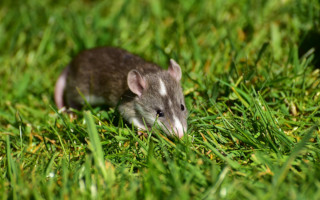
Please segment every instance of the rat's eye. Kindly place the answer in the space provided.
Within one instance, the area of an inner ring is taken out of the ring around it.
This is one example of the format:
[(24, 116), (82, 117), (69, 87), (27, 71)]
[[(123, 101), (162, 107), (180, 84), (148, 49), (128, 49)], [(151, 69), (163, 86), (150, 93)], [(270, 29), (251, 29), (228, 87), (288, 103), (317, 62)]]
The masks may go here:
[(184, 105), (182, 103), (181, 105), (181, 110), (184, 111), (185, 109)]
[(160, 110), (157, 110), (157, 116), (160, 117), (164, 117), (164, 113)]

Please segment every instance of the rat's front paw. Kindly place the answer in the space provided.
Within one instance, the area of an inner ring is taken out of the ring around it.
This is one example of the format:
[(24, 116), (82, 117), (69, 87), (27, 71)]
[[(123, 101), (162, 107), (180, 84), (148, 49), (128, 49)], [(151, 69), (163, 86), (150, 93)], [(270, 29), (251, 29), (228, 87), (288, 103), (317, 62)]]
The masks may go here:
[(142, 130), (138, 130), (138, 135), (141, 136), (142, 135), (147, 138), (148, 136), (148, 134)]

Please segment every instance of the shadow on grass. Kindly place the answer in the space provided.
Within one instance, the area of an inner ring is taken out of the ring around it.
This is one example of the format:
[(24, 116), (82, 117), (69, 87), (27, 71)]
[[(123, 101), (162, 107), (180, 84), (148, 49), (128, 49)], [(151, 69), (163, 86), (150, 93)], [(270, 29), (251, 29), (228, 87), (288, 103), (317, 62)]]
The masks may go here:
[(300, 58), (307, 54), (312, 53), (313, 51), (314, 57), (311, 63), (317, 68), (320, 69), (320, 29), (315, 28), (305, 33), (302, 33), (302, 39), (300, 44), (299, 45), (299, 56)]

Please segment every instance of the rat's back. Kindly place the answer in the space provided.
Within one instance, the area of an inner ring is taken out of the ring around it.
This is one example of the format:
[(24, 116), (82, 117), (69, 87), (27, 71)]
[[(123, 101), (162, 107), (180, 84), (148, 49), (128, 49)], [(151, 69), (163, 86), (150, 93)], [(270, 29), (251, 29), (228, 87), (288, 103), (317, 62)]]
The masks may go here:
[(127, 79), (128, 72), (133, 69), (137, 70), (142, 74), (153, 73), (161, 70), (157, 65), (147, 62), (141, 58), (126, 51), (118, 48), (110, 47), (101, 47), (83, 51), (76, 56), (71, 62), (68, 70), (68, 74), (66, 82), (65, 95), (65, 102), (69, 107), (78, 108), (84, 104), (83, 96), (91, 105), (105, 105), (113, 107), (116, 106), (122, 95), (128, 90)]

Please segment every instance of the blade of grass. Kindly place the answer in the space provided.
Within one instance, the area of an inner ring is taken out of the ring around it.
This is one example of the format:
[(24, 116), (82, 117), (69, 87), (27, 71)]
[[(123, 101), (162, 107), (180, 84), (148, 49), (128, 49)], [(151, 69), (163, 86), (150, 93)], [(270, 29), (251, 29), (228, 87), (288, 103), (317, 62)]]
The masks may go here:
[(87, 125), (87, 129), (89, 137), (90, 143), (89, 142), (89, 147), (92, 153), (93, 153), (93, 157), (105, 180), (109, 179), (108, 178), (108, 174), (104, 163), (104, 155), (101, 144), (99, 136), (94, 122), (93, 119), (92, 115), (90, 111), (86, 111), (85, 110), (84, 115)]
[(10, 136), (8, 135), (6, 136), (6, 140), (7, 148), (6, 146), (7, 163), (7, 168), (8, 178), (10, 182), (10, 184), (13, 190), (12, 192), (13, 194), (13, 199), (17, 199), (16, 194), (17, 174), (17, 170), (16, 165), (12, 157), (11, 153), (10, 140)]
[(298, 156), (308, 143), (312, 135), (316, 128), (316, 126), (310, 128), (305, 135), (301, 141), (293, 148), (292, 152), (285, 163), (284, 164), (281, 168), (278, 173), (275, 174), (272, 181), (275, 188), (278, 188), (280, 184), (284, 181), (285, 178), (288, 173), (293, 161), (294, 161), (297, 156)]

